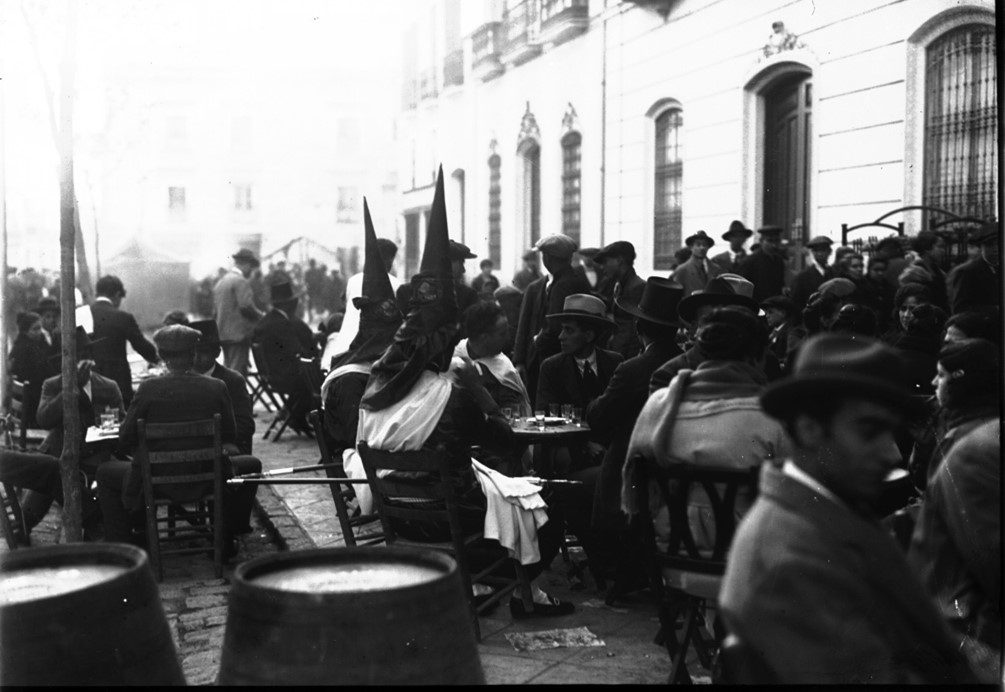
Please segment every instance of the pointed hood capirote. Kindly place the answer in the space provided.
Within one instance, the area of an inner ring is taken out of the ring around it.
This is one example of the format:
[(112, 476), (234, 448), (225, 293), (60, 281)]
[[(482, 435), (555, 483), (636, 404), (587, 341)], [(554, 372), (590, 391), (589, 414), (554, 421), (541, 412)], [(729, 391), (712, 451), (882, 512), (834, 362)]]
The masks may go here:
[(350, 345), (348, 351), (333, 360), (331, 369), (354, 363), (373, 363), (391, 344), (403, 318), (397, 306), (392, 285), (388, 276), (384, 260), (380, 252), (367, 201), (364, 196), (364, 263), (361, 296), (353, 299), (353, 304), (360, 312), (359, 330)]
[(378, 411), (392, 405), (408, 394), (424, 370), (446, 371), (459, 333), (458, 310), (451, 266), (449, 237), (441, 166), (438, 173), (419, 273), (412, 277), (408, 315), (395, 335), (393, 344), (374, 365), (361, 405), (365, 410)]

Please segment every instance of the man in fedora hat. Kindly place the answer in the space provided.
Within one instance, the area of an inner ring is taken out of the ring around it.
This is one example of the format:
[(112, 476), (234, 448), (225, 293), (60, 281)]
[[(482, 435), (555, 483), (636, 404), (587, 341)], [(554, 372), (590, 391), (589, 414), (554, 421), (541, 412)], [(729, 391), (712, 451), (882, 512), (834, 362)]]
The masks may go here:
[[(100, 465), (110, 459), (113, 450), (106, 443), (85, 444), (86, 428), (95, 425), (100, 415), (110, 409), (121, 419), (124, 412), (123, 397), (115, 381), (98, 373), (94, 360), (97, 341), (91, 339), (82, 326), (75, 329), (77, 364), (78, 408), (81, 424), (77, 444), (80, 469), (92, 475)], [(45, 380), (37, 413), (39, 426), (50, 431), (38, 451), (60, 458), (65, 443), (63, 424), (62, 375), (56, 375)]]
[(46, 343), (44, 349), (47, 357), (61, 354), (61, 337), (59, 329), (59, 321), (61, 310), (58, 300), (52, 297), (42, 297), (33, 311), (40, 315), (42, 324), (42, 334)]
[(952, 314), (990, 307), (997, 309), (1001, 304), (1000, 250), (1001, 230), (997, 221), (991, 221), (970, 234), (969, 240), (980, 245), (980, 255), (952, 269), (947, 277), (950, 305)]
[(702, 230), (701, 230), (685, 239), (685, 245), (691, 252), (690, 258), (675, 269), (670, 278), (684, 287), (685, 297), (705, 288), (709, 281), (719, 276), (722, 272), (719, 266), (708, 259), (707, 254), (715, 241)]
[(297, 316), (297, 310), (302, 292), (295, 292), (292, 284), (287, 281), (270, 286), (272, 308), (255, 326), (252, 332), (252, 341), (261, 346), (261, 353), (265, 362), (263, 366), (267, 371), (270, 386), (288, 396), (289, 425), (295, 432), (304, 433), (309, 432), (309, 424), (306, 417), (311, 407), (312, 393), (303, 375), (300, 358), (314, 358), (316, 354), (314, 337), (310, 327)]
[(572, 294), (565, 299), (562, 311), (546, 315), (547, 319), (558, 328), (560, 352), (544, 360), (541, 365), (534, 408), (547, 410), (551, 404), (570, 404), (585, 411), (589, 403), (601, 395), (606, 388), (616, 367), (623, 359), (620, 354), (596, 346), (601, 337), (615, 328), (615, 323), (608, 315), (603, 300), (588, 294)]
[(782, 463), (763, 465), (758, 498), (741, 521), (733, 540), (720, 596), (721, 614), (728, 630), (758, 662), (762, 678), (742, 681), (780, 684), (867, 683), (914, 683), (945, 684), (968, 681), (966, 666), (947, 627), (893, 538), (880, 526), (872, 510), (889, 473), (901, 462), (894, 433), (919, 406), (911, 395), (900, 358), (885, 345), (867, 338), (826, 333), (809, 339), (800, 351), (790, 376), (770, 385), (759, 399), (765, 412), (783, 423), (795, 449)]
[(792, 301), (797, 312), (801, 312), (811, 295), (816, 292), (820, 285), (824, 282), (835, 277), (834, 268), (827, 263), (832, 251), (833, 241), (827, 236), (816, 236), (807, 242), (806, 246), (809, 250), (811, 260), (808, 266), (798, 273), (793, 282), (791, 293)]
[(604, 274), (613, 285), (612, 295), (609, 300), (602, 296), (616, 322), (616, 327), (606, 345), (607, 349), (622, 354), (625, 359), (635, 356), (641, 350), (633, 325), (634, 318), (619, 307), (621, 302), (638, 305), (646, 282), (638, 276), (634, 268), (636, 253), (634, 246), (629, 241), (615, 241), (607, 246), (595, 256), (594, 262), (603, 268)]
[(124, 403), (127, 408), (133, 395), (131, 370), (127, 359), (126, 342), (151, 365), (157, 363), (157, 351), (153, 344), (143, 335), (133, 315), (120, 309), (120, 305), (126, 294), (122, 281), (116, 276), (107, 275), (99, 279), (96, 285), (96, 297), (90, 308), (93, 326), (95, 370), (117, 382)]
[(216, 319), (218, 325), (225, 366), (244, 376), (248, 368), (248, 358), (252, 332), (256, 322), (265, 315), (255, 304), (254, 292), (249, 278), (260, 265), (258, 258), (248, 249), (242, 248), (233, 255), (234, 268), (218, 280), (213, 290)]
[(769, 297), (784, 294), (786, 265), (781, 242), (782, 227), (769, 225), (759, 229), (759, 248), (742, 262), (738, 273), (754, 285), (753, 299), (758, 303)]
[(560, 327), (557, 323), (546, 319), (546, 315), (560, 312), (567, 297), (573, 294), (586, 294), (590, 292), (590, 286), (584, 275), (574, 271), (570, 260), (577, 247), (576, 240), (561, 234), (554, 234), (541, 239), (536, 246), (549, 273), (531, 283), (527, 288), (522, 301), (513, 354), (513, 361), (527, 384), (528, 392), (537, 392), (538, 372), (545, 359), (559, 352), (560, 348), (558, 338)]
[(688, 327), (688, 340), (690, 344), (685, 351), (667, 361), (654, 372), (650, 381), (649, 389), (650, 393), (668, 386), (675, 375), (682, 369), (696, 369), (705, 358), (696, 340), (696, 335), (704, 317), (716, 307), (731, 305), (742, 307), (756, 315), (758, 311), (757, 304), (752, 300), (753, 286), (741, 276), (730, 274), (723, 274), (709, 282), (704, 289), (682, 299), (678, 305), (678, 315), (683, 324)]
[[(630, 437), (637, 418), (649, 395), (649, 382), (656, 369), (680, 353), (675, 337), (680, 324), (677, 307), (684, 294), (684, 288), (670, 280), (658, 277), (648, 277), (639, 301), (619, 300), (619, 308), (634, 318), (634, 329), (642, 346), (641, 353), (619, 364), (602, 395), (587, 406), (585, 419), (592, 429), (600, 431), (599, 440), (607, 446), (603, 459), (595, 474), (595, 489), (590, 500), (592, 507), (592, 529), (598, 533), (598, 542), (610, 537), (612, 545), (626, 545), (630, 541), (622, 534), (627, 528), (620, 505), (621, 487), (621, 472)], [(638, 582), (638, 564), (628, 552), (615, 550), (606, 555), (611, 559), (602, 567), (591, 558), (591, 565), (617, 577), (617, 588), (627, 590), (633, 582)]]
[(712, 257), (711, 261), (719, 267), (722, 272), (738, 273), (741, 262), (748, 256), (743, 244), (754, 234), (740, 220), (733, 220), (730, 225), (728, 230), (720, 237), (730, 243), (730, 247), (723, 252)]

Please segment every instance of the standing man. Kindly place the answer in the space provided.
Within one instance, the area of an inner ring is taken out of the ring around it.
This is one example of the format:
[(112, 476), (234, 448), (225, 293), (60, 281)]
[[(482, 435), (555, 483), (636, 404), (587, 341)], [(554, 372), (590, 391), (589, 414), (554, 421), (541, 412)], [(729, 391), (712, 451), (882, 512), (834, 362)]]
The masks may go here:
[(631, 358), (640, 352), (641, 345), (635, 332), (633, 315), (620, 308), (621, 303), (637, 305), (640, 300), (646, 284), (633, 269), (636, 252), (633, 245), (626, 241), (616, 241), (607, 246), (595, 256), (593, 261), (598, 265), (603, 267), (604, 274), (613, 284), (613, 293), (611, 299), (605, 301), (615, 320), (616, 328), (605, 347), (609, 350), (622, 354), (624, 358)]
[(997, 222), (989, 222), (970, 236), (969, 241), (980, 245), (980, 255), (954, 268), (947, 277), (950, 305), (952, 314), (988, 307), (998, 308), (1001, 304), (1001, 286), (999, 273), (1000, 255), (1000, 231)]
[(792, 301), (798, 315), (802, 311), (811, 295), (816, 292), (823, 282), (835, 277), (834, 268), (827, 263), (831, 254), (833, 241), (829, 237), (823, 236), (816, 236), (805, 245), (810, 250), (811, 258), (810, 264), (796, 275), (792, 287)]
[(570, 260), (577, 247), (576, 240), (561, 234), (554, 234), (541, 239), (535, 247), (541, 252), (542, 260), (549, 274), (534, 281), (529, 285), (523, 297), (515, 340), (513, 361), (526, 383), (529, 392), (537, 391), (537, 377), (541, 362), (546, 358), (559, 352), (559, 325), (546, 319), (547, 314), (561, 312), (566, 298), (573, 294), (590, 292), (589, 283), (584, 276), (574, 271)]
[(484, 300), (491, 300), (496, 289), (500, 287), (499, 281), (492, 272), (494, 266), (492, 260), (488, 259), (484, 259), (479, 263), (480, 274), (472, 280), (471, 286), (480, 296)]
[(791, 376), (770, 385), (759, 400), (766, 414), (783, 422), (795, 447), (792, 456), (779, 465), (765, 464), (761, 472), (760, 494), (735, 533), (720, 596), (721, 613), (729, 632), (740, 640), (760, 665), (740, 668), (761, 669), (760, 679), (737, 681), (783, 684), (925, 683), (944, 684), (968, 681), (966, 666), (948, 629), (895, 541), (879, 524), (871, 508), (880, 495), (887, 475), (901, 462), (893, 433), (916, 409), (900, 358), (890, 348), (868, 338), (829, 334), (814, 337), (802, 347)]
[(758, 230), (760, 242), (759, 249), (746, 258), (741, 264), (739, 274), (754, 284), (754, 291), (753, 298), (757, 304), (770, 297), (783, 294), (786, 266), (782, 251), (781, 240), (782, 228), (777, 226), (765, 226)]
[(523, 266), (513, 277), (512, 284), (522, 292), (527, 290), (530, 284), (541, 277), (537, 254), (534, 250), (528, 250), (522, 257)]
[(748, 255), (744, 247), (745, 241), (752, 236), (753, 232), (745, 227), (741, 221), (733, 220), (728, 229), (721, 237), (731, 245), (726, 251), (712, 257), (711, 261), (724, 273), (737, 273), (742, 262)]
[(697, 291), (704, 290), (709, 281), (719, 276), (722, 272), (719, 266), (708, 259), (707, 255), (714, 242), (702, 229), (685, 239), (685, 245), (691, 252), (690, 258), (673, 271), (671, 278), (685, 288), (685, 298)]
[(465, 310), (479, 300), (479, 292), (467, 284), (464, 279), (465, 271), (465, 260), (478, 258), (467, 246), (462, 243), (450, 240), (450, 257), (455, 286), (455, 292), (459, 311), (463, 314)]
[(326, 277), (326, 272), (317, 266), (317, 261), (313, 258), (308, 259), (308, 268), (304, 273), (304, 283), (306, 287), (308, 302), (308, 312), (307, 310), (308, 321), (313, 321), (314, 313), (323, 311), (323, 282)]
[(97, 296), (91, 306), (93, 325), (95, 369), (103, 375), (115, 381), (121, 393), (124, 404), (127, 408), (133, 396), (132, 377), (126, 353), (127, 340), (136, 352), (151, 364), (159, 362), (156, 347), (143, 335), (133, 315), (118, 308), (127, 293), (120, 279), (116, 276), (106, 275), (98, 280), (96, 287)]
[(39, 302), (34, 311), (41, 316), (42, 335), (46, 343), (44, 349), (48, 358), (61, 356), (61, 335), (59, 329), (59, 324), (61, 309), (58, 301), (51, 297), (44, 297)]
[(217, 322), (225, 366), (244, 376), (248, 368), (248, 359), (251, 340), (251, 334), (255, 324), (265, 314), (255, 305), (254, 292), (248, 277), (261, 265), (258, 259), (249, 249), (243, 248), (233, 255), (235, 267), (218, 281), (214, 288), (214, 302)]

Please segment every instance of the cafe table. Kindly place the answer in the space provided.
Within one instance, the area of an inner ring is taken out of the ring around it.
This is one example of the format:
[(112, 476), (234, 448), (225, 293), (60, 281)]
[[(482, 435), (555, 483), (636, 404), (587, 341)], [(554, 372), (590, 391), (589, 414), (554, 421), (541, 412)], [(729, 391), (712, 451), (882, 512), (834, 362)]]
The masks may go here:
[(590, 429), (586, 423), (573, 423), (566, 419), (549, 417), (545, 419), (545, 425), (540, 426), (534, 417), (526, 418), (521, 417), (513, 420), (511, 425), (515, 439), (522, 444), (538, 446), (538, 453), (534, 454), (534, 467), (532, 474), (545, 478), (556, 478), (555, 454), (558, 449), (585, 442), (589, 439)]
[(119, 440), (119, 427), (110, 428), (106, 429), (95, 426), (89, 426), (86, 431), (85, 436), (85, 443), (90, 444), (111, 441), (113, 442)]

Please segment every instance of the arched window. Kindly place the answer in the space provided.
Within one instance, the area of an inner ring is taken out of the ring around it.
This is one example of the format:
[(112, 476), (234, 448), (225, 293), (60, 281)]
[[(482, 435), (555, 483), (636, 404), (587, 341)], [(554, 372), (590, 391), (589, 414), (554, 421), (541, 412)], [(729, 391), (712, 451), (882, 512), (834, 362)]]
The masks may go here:
[(923, 203), (962, 215), (989, 219), (997, 216), (997, 101), (994, 26), (986, 24), (968, 24), (949, 31), (928, 44), (925, 53), (924, 174)]
[(528, 245), (533, 246), (540, 238), (540, 146), (534, 139), (524, 139), (517, 150), (522, 162), (522, 181), (523, 191), (522, 200), (523, 224), (524, 236)]
[(671, 269), (674, 253), (681, 245), (682, 209), (682, 170), (683, 166), (682, 129), (683, 120), (681, 108), (675, 104), (655, 116), (654, 219), (654, 269)]
[(494, 266), (499, 267), (501, 263), (501, 225), (500, 172), (501, 160), (499, 154), (493, 154), (488, 158), (489, 174), (489, 226), (488, 247), (489, 259), (493, 262)]
[(562, 178), (562, 233), (574, 239), (579, 243), (581, 224), (581, 147), (582, 139), (580, 133), (572, 131), (565, 135), (561, 140), (563, 165)]

